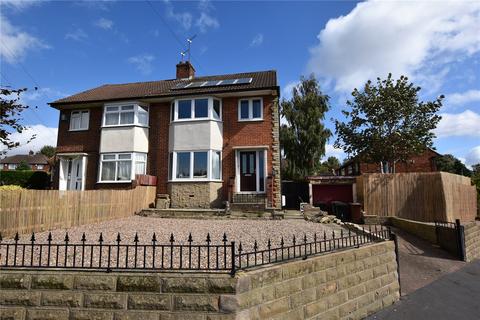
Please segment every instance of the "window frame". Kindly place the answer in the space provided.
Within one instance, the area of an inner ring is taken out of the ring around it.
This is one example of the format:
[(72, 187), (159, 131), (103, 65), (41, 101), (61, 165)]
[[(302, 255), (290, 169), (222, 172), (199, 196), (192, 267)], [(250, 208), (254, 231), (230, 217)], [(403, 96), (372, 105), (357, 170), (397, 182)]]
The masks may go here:
[[(172, 123), (179, 122), (200, 121), (209, 120), (222, 122), (222, 99), (210, 96), (198, 96), (196, 97), (184, 97), (176, 99), (171, 102), (170, 121)], [(207, 117), (196, 117), (195, 112), (195, 100), (207, 100)], [(190, 101), (190, 118), (179, 118), (179, 101)], [(219, 118), (214, 117), (214, 102), (215, 100), (219, 102)]]
[[(261, 97), (253, 97), (251, 98), (242, 98), (238, 100), (238, 120), (239, 122), (258, 121), (263, 121), (264, 119), (264, 110), (263, 112), (264, 107), (263, 98)], [(253, 101), (255, 100), (259, 100), (260, 102), (260, 117), (253, 117)], [(242, 118), (241, 115), (241, 107), (242, 101), (248, 101), (248, 118)]]
[[(102, 127), (110, 128), (111, 127), (117, 127), (136, 126), (149, 128), (149, 121), (150, 109), (148, 104), (138, 102), (134, 101), (128, 101), (126, 102), (112, 103), (108, 103), (104, 104), (102, 119)], [(128, 106), (133, 106), (133, 112), (134, 114), (133, 119), (133, 123), (121, 124), (121, 113), (131, 113), (131, 110), (122, 110), (122, 107), (126, 107)], [(106, 120), (107, 114), (114, 114), (118, 113), (117, 124), (106, 124)], [(139, 114), (143, 112), (139, 109), (146, 109), (146, 124), (140, 123), (139, 118), (140, 120)], [(107, 111), (107, 108), (111, 107), (115, 107), (118, 109), (114, 111)]]
[[(130, 183), (135, 180), (136, 172), (136, 165), (137, 161), (136, 157), (139, 153), (145, 155), (145, 161), (138, 161), (145, 164), (144, 169), (144, 174), (146, 174), (148, 162), (148, 153), (138, 152), (121, 152), (115, 153), (109, 152), (107, 153), (101, 153), (99, 161), (99, 169), (98, 174), (97, 183)], [(118, 161), (131, 161), (130, 178), (129, 180), (102, 180), (103, 166), (103, 162), (115, 162), (115, 168), (114, 179), (118, 179)], [(129, 155), (131, 159), (120, 159), (120, 155)], [(104, 156), (114, 156), (114, 159), (104, 159)]]
[[(217, 182), (222, 182), (222, 151), (214, 149), (203, 149), (199, 150), (181, 150), (171, 151), (169, 154), (169, 170), (168, 174), (169, 178), (169, 182), (198, 182), (210, 181)], [(207, 177), (194, 177), (194, 161), (195, 153), (200, 153), (198, 152), (207, 153)], [(189, 177), (183, 178), (177, 178), (177, 153), (189, 153)], [(218, 152), (220, 155), (219, 159), (220, 179), (213, 178), (213, 153)]]
[(8, 170), (16, 170), (16, 169), (18, 166), (18, 164), (14, 164), (10, 163), (7, 165)]
[(43, 164), (37, 164), (36, 167), (37, 170), (44, 170), (44, 168), (45, 168)]
[[(90, 110), (86, 109), (81, 109), (83, 110), (73, 110), (70, 112), (69, 125), (69, 131), (85, 131), (89, 130), (89, 124), (90, 114)], [(80, 115), (80, 127), (82, 123), (82, 113), (87, 113), (87, 118), (86, 127), (72, 128), (72, 119), (75, 113)]]

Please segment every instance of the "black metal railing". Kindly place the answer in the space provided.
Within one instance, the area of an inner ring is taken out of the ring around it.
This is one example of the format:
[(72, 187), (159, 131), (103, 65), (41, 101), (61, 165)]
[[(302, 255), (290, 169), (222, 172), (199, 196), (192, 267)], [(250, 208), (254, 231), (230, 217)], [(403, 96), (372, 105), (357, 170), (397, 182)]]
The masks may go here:
[(465, 257), (464, 232), (463, 227), (459, 219), (456, 219), (455, 222), (437, 221), (434, 222), (435, 224), (436, 239), (441, 248), (442, 248), (454, 255), (460, 260), (464, 261)]
[(92, 243), (87, 241), (84, 233), (79, 242), (73, 243), (67, 232), (62, 242), (54, 242), (51, 232), (44, 241), (38, 241), (33, 233), (28, 241), (21, 240), (17, 233), (13, 239), (3, 241), (0, 234), (0, 269), (56, 269), (110, 271), (177, 271), (228, 272), (234, 275), (237, 270), (244, 269), (301, 258), (306, 258), (310, 256), (360, 246), (366, 244), (390, 239), (390, 229), (380, 226), (371, 227), (355, 232), (351, 230), (321, 235), (315, 234), (309, 237), (305, 234), (300, 240), (294, 236), (288, 241), (282, 237), (276, 244), (270, 238), (260, 247), (256, 240), (250, 248), (246, 248), (240, 241), (237, 247), (235, 241), (229, 241), (225, 233), (219, 243), (212, 243), (211, 234), (207, 234), (206, 239), (198, 243), (194, 242), (191, 233), (186, 240), (178, 242), (172, 233), (167, 244), (159, 244), (154, 233), (149, 244), (140, 244), (138, 234), (134, 236), (133, 243), (126, 243), (118, 233), (115, 241), (107, 243), (101, 233), (96, 242)]

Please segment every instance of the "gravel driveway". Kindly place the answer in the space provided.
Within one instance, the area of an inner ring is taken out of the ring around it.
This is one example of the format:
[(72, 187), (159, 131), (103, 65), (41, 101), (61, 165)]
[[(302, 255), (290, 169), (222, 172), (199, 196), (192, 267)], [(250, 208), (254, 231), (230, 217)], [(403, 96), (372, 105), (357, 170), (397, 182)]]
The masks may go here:
[[(133, 216), (128, 218), (65, 229), (51, 231), (53, 247), (37, 245), (47, 243), (48, 231), (35, 234), (36, 245), (33, 253), (29, 244), (31, 235), (22, 235), (17, 250), (10, 245), (9, 264), (16, 260), (18, 265), (23, 265), (23, 260), (29, 265), (34, 265), (83, 266), (100, 267), (99, 263), (109, 262), (113, 266), (128, 267), (143, 265), (147, 268), (152, 267), (152, 260), (155, 266), (178, 268), (187, 267), (188, 263), (201, 269), (217, 264), (219, 268), (227, 268), (230, 261), (230, 241), (236, 241), (236, 251), (241, 242), (244, 252), (252, 252), (256, 239), (259, 252), (267, 247), (268, 239), (271, 239), (272, 248), (279, 247), (283, 236), (285, 248), (293, 242), (294, 235), (298, 244), (303, 243), (305, 235), (308, 241), (312, 241), (315, 233), (319, 239), (324, 237), (331, 238), (334, 230), (337, 239), (344, 228), (333, 224), (328, 225), (298, 220), (206, 220), (184, 219), (168, 219)], [(188, 239), (192, 235), (192, 247), (171, 247), (171, 245), (189, 244)], [(69, 249), (65, 252), (64, 240), (67, 231), (69, 239)], [(6, 245), (0, 248), (0, 259), (6, 256)], [(241, 259), (245, 262), (256, 260), (255, 256), (247, 256)], [(101, 232), (103, 239), (103, 250), (97, 245)], [(152, 248), (152, 236), (154, 232), (156, 236), (156, 248)], [(116, 245), (118, 232), (121, 237), (121, 245), (119, 249)], [(135, 234), (138, 234), (137, 248), (133, 246)], [(210, 234), (210, 248), (206, 248), (207, 242), (207, 234)], [(86, 237), (85, 246), (82, 246), (82, 236), (84, 232)], [(12, 239), (4, 239), (3, 243), (13, 243)], [(224, 232), (228, 240), (222, 243)], [(174, 237), (174, 243), (169, 242), (172, 233)], [(111, 243), (115, 246), (106, 246)], [(285, 249), (285, 255), (289, 252)]]

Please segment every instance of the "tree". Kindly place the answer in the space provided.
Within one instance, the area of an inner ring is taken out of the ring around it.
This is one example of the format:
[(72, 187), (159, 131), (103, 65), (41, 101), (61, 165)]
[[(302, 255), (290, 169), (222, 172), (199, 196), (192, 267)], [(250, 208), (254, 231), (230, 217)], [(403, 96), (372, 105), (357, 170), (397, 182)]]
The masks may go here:
[(346, 123), (335, 119), (335, 124), (337, 136), (334, 146), (343, 149), (350, 157), (357, 157), (363, 161), (371, 163), (381, 163), (386, 172), (395, 172), (395, 162), (408, 160), (411, 156), (420, 154), (427, 148), (432, 148), (434, 135), (433, 131), (442, 117), (436, 114), (442, 105), (443, 95), (439, 96), (436, 100), (427, 102), (419, 102), (418, 94), (421, 89), (409, 82), (407, 77), (402, 76), (394, 82), (390, 73), (385, 81), (377, 77), (377, 83), (373, 84), (369, 79), (362, 90), (354, 89), (352, 93), (353, 100), (347, 101), (347, 110), (341, 111), (347, 118)]
[(27, 170), (31, 170), (31, 166), (26, 162), (25, 161), (21, 161), (17, 167), (16, 166), (16, 170), (21, 171)]
[[(11, 134), (14, 132), (22, 133), (27, 127), (21, 124), (21, 113), (29, 107), (20, 103), (20, 95), (27, 90), (26, 88), (20, 89), (13, 89), (2, 87), (0, 90), (0, 144), (4, 146), (2, 153), (4, 153), (8, 150), (18, 146), (20, 142), (15, 142), (11, 140)], [(32, 135), (27, 142), (27, 143), (34, 139), (36, 135)]]
[(288, 179), (304, 179), (304, 177), (315, 173), (320, 165), (320, 160), (325, 153), (325, 145), (331, 134), (330, 130), (326, 129), (323, 124), (325, 114), (329, 109), (329, 98), (321, 92), (318, 82), (312, 74), (309, 78), (301, 77), (301, 83), (292, 90), (292, 98), (288, 100), (283, 99), (281, 103), (281, 114), (288, 123), (281, 126), (280, 131), (280, 138), (282, 153), (285, 158), (282, 176)]
[(437, 168), (437, 170), (451, 173), (456, 174), (463, 175), (469, 177), (472, 175), (472, 171), (467, 168), (461, 161), (452, 155), (451, 154), (447, 154), (442, 156), (435, 159), (435, 163)]
[(38, 153), (42, 154), (49, 158), (53, 157), (55, 155), (56, 149), (55, 147), (48, 145), (46, 145), (42, 147)]
[(327, 174), (331, 174), (333, 175), (336, 169), (338, 169), (340, 166), (340, 162), (337, 157), (331, 156), (329, 157), (328, 157), (326, 161), (322, 162), (319, 168), (318, 173)]

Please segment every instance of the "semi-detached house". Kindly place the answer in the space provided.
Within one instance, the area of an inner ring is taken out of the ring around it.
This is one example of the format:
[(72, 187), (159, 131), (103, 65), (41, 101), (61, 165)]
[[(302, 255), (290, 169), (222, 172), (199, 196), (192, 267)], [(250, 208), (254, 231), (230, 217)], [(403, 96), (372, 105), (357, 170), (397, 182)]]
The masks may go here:
[(60, 111), (55, 174), (55, 183), (59, 190), (75, 190), (131, 188), (139, 174), (157, 177), (157, 193), (170, 195), (172, 208), (211, 208), (222, 207), (227, 199), (231, 202), (256, 201), (274, 208), (280, 206), (280, 170), (278, 88), (275, 71), (268, 71), (196, 77), (194, 68), (190, 62), (180, 62), (176, 67), (176, 78), (169, 80), (120, 84), (108, 84), (55, 101), (49, 104)]

